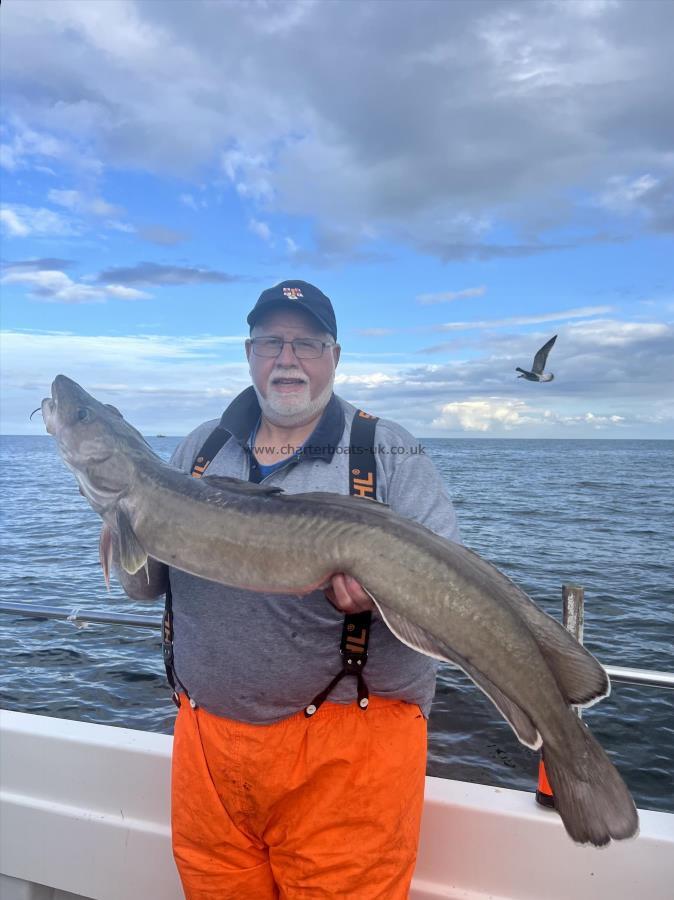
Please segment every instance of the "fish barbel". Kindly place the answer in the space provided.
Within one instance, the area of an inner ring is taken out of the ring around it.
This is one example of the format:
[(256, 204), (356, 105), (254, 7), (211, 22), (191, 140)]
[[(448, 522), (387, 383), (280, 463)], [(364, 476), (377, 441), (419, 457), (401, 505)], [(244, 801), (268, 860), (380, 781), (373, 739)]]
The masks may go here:
[(59, 374), (41, 408), (47, 431), (55, 437), (61, 456), (74, 473), (83, 495), (119, 538), (121, 566), (135, 574), (151, 558), (206, 579), (253, 591), (303, 595), (328, 584), (333, 573), (352, 574), (371, 596), (389, 629), (405, 644), (422, 653), (460, 666), (494, 703), (522, 743), (534, 749), (541, 746), (556, 806), (568, 833), (575, 842), (598, 845), (633, 836), (638, 831), (638, 814), (628, 789), (601, 746), (570, 707), (590, 705), (610, 693), (609, 677), (596, 659), (500, 571), (469, 549), (440, 537), (414, 521), (398, 516), (387, 506), (355, 497), (326, 493), (285, 494), (279, 488), (215, 476), (195, 479), (165, 464), (114, 407), (99, 402), (68, 377)]

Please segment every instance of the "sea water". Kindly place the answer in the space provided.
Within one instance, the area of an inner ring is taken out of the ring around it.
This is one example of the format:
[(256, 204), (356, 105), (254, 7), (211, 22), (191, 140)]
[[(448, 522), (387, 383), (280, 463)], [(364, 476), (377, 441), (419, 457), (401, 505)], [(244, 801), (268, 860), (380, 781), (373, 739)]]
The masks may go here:
[[(441, 472), (457, 509), (463, 541), (506, 573), (549, 613), (560, 618), (562, 584), (575, 583), (585, 587), (585, 644), (603, 663), (674, 671), (674, 441), (427, 439), (422, 444)], [(0, 618), (3, 664), (0, 675), (1, 705), (13, 710), (170, 733), (175, 713), (163, 672), (159, 632), (120, 626), (75, 627), (70, 623), (2, 614)], [(0, 602), (23, 602), (74, 609), (161, 615), (160, 605), (130, 602), (114, 581), (108, 594), (98, 562), (99, 520), (79, 494), (76, 483), (59, 458), (52, 438), (41, 436), (0, 437), (2, 500)], [(528, 790), (535, 789), (537, 756), (520, 745), (497, 711), (460, 671), (442, 666), (429, 725), (429, 774)], [(583, 715), (622, 773), (641, 808), (674, 810), (674, 690), (614, 684), (611, 696)], [(149, 439), (159, 456), (167, 460), (179, 438)]]

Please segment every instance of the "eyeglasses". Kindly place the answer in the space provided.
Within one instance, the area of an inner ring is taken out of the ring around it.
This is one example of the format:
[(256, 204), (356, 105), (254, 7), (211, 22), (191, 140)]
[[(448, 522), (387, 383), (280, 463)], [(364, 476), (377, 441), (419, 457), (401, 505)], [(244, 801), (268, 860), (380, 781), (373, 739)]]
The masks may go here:
[(300, 359), (316, 359), (322, 356), (325, 348), (335, 346), (334, 342), (325, 342), (318, 339), (302, 338), (286, 341), (278, 337), (258, 337), (250, 339), (253, 352), (256, 356), (266, 358), (277, 358), (282, 352), (285, 344), (290, 344), (296, 357)]

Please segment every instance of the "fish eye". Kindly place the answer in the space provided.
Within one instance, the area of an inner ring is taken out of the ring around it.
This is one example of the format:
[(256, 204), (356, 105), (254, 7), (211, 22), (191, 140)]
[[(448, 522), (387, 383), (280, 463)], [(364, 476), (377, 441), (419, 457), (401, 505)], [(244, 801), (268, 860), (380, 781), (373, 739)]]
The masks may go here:
[(77, 408), (76, 416), (79, 421), (86, 422), (91, 420), (91, 413), (89, 409), (85, 407)]

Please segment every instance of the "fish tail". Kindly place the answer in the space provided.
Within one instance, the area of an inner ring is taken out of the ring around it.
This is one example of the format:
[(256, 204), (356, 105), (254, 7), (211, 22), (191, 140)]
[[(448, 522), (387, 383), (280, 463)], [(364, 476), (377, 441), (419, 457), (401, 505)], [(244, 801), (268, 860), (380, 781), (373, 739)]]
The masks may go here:
[(555, 806), (570, 837), (579, 844), (607, 845), (611, 839), (620, 840), (634, 836), (638, 831), (638, 814), (633, 800), (621, 776), (603, 749), (586, 726), (572, 712), (576, 734), (562, 749), (544, 743), (543, 758), (548, 778), (554, 794)]

